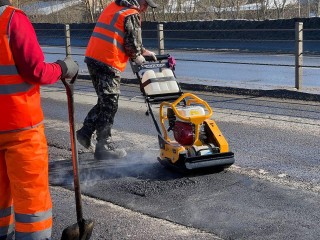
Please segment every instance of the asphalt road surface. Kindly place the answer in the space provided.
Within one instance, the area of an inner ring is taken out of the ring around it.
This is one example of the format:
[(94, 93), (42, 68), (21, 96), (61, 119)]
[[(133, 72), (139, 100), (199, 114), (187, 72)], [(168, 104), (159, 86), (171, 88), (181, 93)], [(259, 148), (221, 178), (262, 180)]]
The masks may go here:
[[(124, 160), (94, 161), (92, 152), (79, 147), (80, 173), (84, 203), (85, 218), (93, 218), (96, 223), (92, 239), (253, 239), (319, 239), (320, 213), (319, 201), (320, 185), (319, 163), (320, 159), (320, 109), (319, 102), (312, 102), (233, 95), (227, 95), (205, 92), (195, 93), (210, 104), (214, 111), (213, 117), (228, 140), (231, 149), (235, 154), (236, 164), (223, 171), (185, 175), (168, 170), (156, 161), (158, 153), (157, 133), (150, 117), (145, 116), (146, 106), (141, 96), (137, 85), (123, 84), (119, 107), (114, 126), (113, 137), (116, 143), (127, 150), (128, 155)], [(59, 239), (63, 228), (76, 222), (74, 198), (72, 188), (72, 172), (67, 104), (64, 86), (60, 83), (53, 86), (42, 87), (43, 105), (46, 118), (46, 130), (50, 152), (50, 180), (54, 204), (54, 231), (53, 239)], [(89, 81), (79, 80), (76, 85), (75, 100), (77, 127), (80, 127), (86, 114), (96, 101), (96, 97)], [(157, 116), (159, 108), (154, 105), (154, 111)]]

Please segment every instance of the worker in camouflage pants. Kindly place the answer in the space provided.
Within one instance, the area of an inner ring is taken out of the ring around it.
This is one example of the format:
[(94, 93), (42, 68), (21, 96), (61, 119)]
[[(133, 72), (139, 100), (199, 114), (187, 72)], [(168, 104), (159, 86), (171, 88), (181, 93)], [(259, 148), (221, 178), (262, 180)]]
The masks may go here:
[(120, 91), (120, 72), (114, 71), (94, 63), (87, 64), (90, 75), (91, 76), (93, 85), (97, 94), (98, 98), (97, 104), (91, 109), (84, 120), (84, 124), (85, 128), (89, 130), (88, 134), (92, 135), (95, 130), (97, 130), (97, 142), (100, 143), (105, 139), (109, 141), (108, 146), (110, 150), (114, 150), (115, 148), (114, 144), (111, 141), (111, 130), (118, 107), (118, 102)]
[(140, 65), (145, 62), (144, 56), (150, 56), (155, 60), (157, 60), (154, 53), (144, 48), (142, 44), (141, 31), (141, 20), (140, 13), (145, 12), (149, 6), (153, 8), (157, 6), (152, 0), (116, 0), (108, 5), (100, 15), (88, 44), (85, 55), (85, 59), (98, 99), (97, 104), (90, 110), (85, 119), (82, 128), (77, 131), (77, 141), (86, 148), (92, 147), (91, 138), (95, 130), (97, 135), (97, 142), (94, 155), (95, 159), (112, 159), (125, 157), (126, 153), (124, 149), (117, 149), (114, 145), (111, 138), (111, 130), (118, 107), (118, 102), (120, 91), (121, 72), (125, 70), (128, 59), (131, 58), (136, 64)]

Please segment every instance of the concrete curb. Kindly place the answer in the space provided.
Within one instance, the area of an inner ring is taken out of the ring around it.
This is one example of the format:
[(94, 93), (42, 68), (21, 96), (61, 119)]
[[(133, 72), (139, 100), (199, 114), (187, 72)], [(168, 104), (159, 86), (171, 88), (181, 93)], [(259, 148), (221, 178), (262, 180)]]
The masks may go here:
[[(214, 86), (197, 84), (193, 84), (179, 83), (182, 89), (185, 90), (199, 91), (212, 92), (228, 94), (239, 95), (245, 95), (259, 97), (279, 98), (284, 99), (291, 99), (296, 100), (311, 101), (320, 102), (320, 94), (312, 93), (301, 92), (296, 90), (280, 89), (264, 90), (266, 89), (250, 89), (230, 87), (220, 86)], [(138, 79), (130, 78), (122, 78), (122, 83), (131, 84), (139, 84)], [(90, 75), (79, 75), (80, 79), (90, 80)]]

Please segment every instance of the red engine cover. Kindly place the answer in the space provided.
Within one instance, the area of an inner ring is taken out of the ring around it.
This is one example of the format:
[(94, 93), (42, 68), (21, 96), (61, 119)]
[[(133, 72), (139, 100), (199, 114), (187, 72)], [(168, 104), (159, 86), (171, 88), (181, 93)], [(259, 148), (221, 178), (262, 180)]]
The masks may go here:
[(175, 139), (179, 144), (184, 145), (192, 145), (194, 142), (194, 137), (195, 137), (193, 124), (186, 122), (176, 121), (173, 130), (173, 134)]

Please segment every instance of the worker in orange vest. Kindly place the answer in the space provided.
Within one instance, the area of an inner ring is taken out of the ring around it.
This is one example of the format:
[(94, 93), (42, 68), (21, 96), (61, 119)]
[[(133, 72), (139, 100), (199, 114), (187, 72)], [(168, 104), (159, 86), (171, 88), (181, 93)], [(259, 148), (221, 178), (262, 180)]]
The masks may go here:
[(117, 149), (111, 138), (111, 130), (118, 107), (118, 102), (120, 91), (121, 72), (123, 72), (129, 58), (133, 59), (139, 66), (145, 62), (144, 56), (152, 56), (155, 61), (157, 60), (154, 52), (145, 49), (142, 44), (141, 29), (141, 18), (140, 14), (146, 11), (149, 6), (153, 8), (158, 6), (151, 0), (115, 0), (106, 7), (101, 14), (96, 24), (86, 50), (85, 59), (92, 81), (94, 87), (98, 97), (97, 104), (90, 110), (85, 119), (82, 128), (77, 131), (77, 138), (80, 144), (89, 149), (92, 147), (91, 137), (96, 130), (97, 140), (94, 155), (95, 159), (115, 159), (124, 157), (127, 152), (123, 149)]
[(61, 78), (71, 78), (78, 73), (78, 65), (70, 58), (54, 63), (44, 63), (44, 55), (38, 43), (34, 29), (27, 16), (20, 10), (11, 6), (11, 1), (5, 0), (0, 0), (0, 111), (1, 115), (0, 120), (0, 239), (13, 239), (14, 234), (16, 240), (26, 239), (30, 240), (51, 239), (52, 219), (52, 204), (49, 190), (48, 175), (48, 149), (44, 131), (43, 114), (40, 102), (40, 85), (47, 84), (53, 84)]

